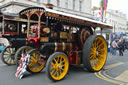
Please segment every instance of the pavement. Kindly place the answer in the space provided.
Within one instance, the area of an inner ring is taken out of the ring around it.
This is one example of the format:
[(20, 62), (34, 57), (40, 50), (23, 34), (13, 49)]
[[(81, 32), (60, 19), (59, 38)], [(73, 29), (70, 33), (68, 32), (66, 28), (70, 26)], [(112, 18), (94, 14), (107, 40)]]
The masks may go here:
[(103, 69), (102, 71), (95, 73), (95, 75), (101, 79), (106, 80), (106, 81), (121, 85), (128, 85), (128, 52), (127, 49), (124, 53), (124, 56), (119, 56), (119, 53), (117, 52), (116, 56), (114, 56), (109, 53), (108, 52), (108, 57), (109, 57), (107, 61), (108, 61), (110, 62), (106, 62), (106, 64)]

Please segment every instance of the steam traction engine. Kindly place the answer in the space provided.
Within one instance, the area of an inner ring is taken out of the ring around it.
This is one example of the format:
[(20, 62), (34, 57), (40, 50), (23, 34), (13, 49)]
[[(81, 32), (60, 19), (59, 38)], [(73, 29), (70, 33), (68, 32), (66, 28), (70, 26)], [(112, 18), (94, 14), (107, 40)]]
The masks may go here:
[(24, 20), (17, 17), (19, 16), (15, 14), (3, 13), (1, 11), (0, 16), (0, 36), (1, 34), (0, 38), (0, 42), (4, 44), (7, 47), (2, 51), (1, 56), (1, 58), (4, 63), (8, 65), (12, 65), (15, 64), (15, 59), (14, 57), (15, 53), (19, 47), (24, 46), (26, 43), (25, 44), (26, 40), (26, 34), (25, 30), (27, 25), (26, 20)]
[[(83, 64), (89, 71), (94, 72), (98, 71), (102, 69), (105, 63), (107, 56), (107, 47), (106, 40), (100, 35), (95, 35), (95, 28), (100, 26), (101, 30), (104, 28), (109, 28), (111, 29), (112, 27), (103, 23), (94, 21), (95, 20), (88, 19), (84, 17), (74, 15), (57, 11), (50, 9), (38, 7), (32, 7), (23, 10), (19, 13), (20, 17), (21, 18), (26, 19), (28, 20), (27, 29), (27, 38), (29, 45), (37, 49), (32, 49), (25, 55), (30, 55), (30, 61), (27, 67), (27, 70), (32, 73), (36, 73), (41, 71), (45, 66), (47, 71), (46, 71), (48, 76), (50, 80), (57, 81), (63, 79), (66, 75), (68, 71), (69, 67), (69, 65), (78, 65)], [(38, 21), (38, 23), (32, 23), (31, 20)], [(19, 61), (18, 57), (22, 57), (17, 55), (17, 56), (14, 57), (18, 59), (16, 60)], [(18, 51), (17, 52), (19, 55), (22, 48)]]

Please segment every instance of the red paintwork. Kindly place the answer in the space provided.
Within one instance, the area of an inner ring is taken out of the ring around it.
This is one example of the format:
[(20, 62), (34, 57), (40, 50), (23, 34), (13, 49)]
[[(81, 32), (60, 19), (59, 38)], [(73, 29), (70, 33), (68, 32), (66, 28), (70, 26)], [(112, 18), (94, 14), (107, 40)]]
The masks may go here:
[[(27, 38), (29, 42), (32, 41), (36, 46), (37, 47), (38, 47), (38, 43), (40, 39), (38, 36), (38, 24), (35, 24), (31, 26), (31, 28), (36, 36), (37, 37), (30, 37), (28, 36)], [(42, 24), (40, 27), (40, 31), (41, 33), (44, 27)]]
[(38, 15), (39, 17), (42, 11), (36, 11), (36, 12)]
[(34, 46), (38, 47), (38, 43), (40, 39), (39, 37), (33, 37), (35, 38), (31, 37), (28, 36), (27, 38), (29, 42), (31, 41), (36, 45)]
[[(36, 33), (37, 36), (38, 32), (38, 24), (35, 24), (31, 26), (31, 30), (32, 29), (34, 33)], [(40, 33), (43, 33), (44, 24), (43, 26), (41, 23), (40, 28)]]
[(74, 47), (73, 48), (74, 50), (69, 52), (68, 54), (70, 61), (71, 64), (73, 65), (77, 65), (78, 53), (79, 48), (74, 44), (73, 45)]
[(0, 34), (0, 38), (2, 38), (2, 34)]
[(71, 64), (76, 64), (76, 62), (77, 52), (75, 51), (69, 52), (69, 56), (68, 54), (70, 61)]
[(4, 32), (4, 34), (16, 35), (18, 35), (18, 33), (16, 32)]

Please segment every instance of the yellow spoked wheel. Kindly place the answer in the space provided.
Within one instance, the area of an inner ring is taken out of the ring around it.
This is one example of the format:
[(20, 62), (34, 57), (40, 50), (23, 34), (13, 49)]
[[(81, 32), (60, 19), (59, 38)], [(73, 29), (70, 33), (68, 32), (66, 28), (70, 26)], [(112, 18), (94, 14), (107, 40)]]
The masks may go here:
[(15, 56), (15, 60), (17, 67), (19, 64), (20, 60), (23, 54), (24, 56), (28, 51), (32, 50), (32, 47), (28, 46), (24, 46), (20, 48), (16, 51)]
[(48, 78), (53, 81), (58, 81), (63, 79), (66, 75), (68, 71), (69, 67), (69, 59), (68, 58), (64, 53), (60, 52), (56, 52), (52, 54), (49, 58), (47, 62), (46, 68), (47, 70)]
[[(32, 73), (37, 73), (42, 71), (45, 65), (45, 60), (41, 58), (40, 53), (38, 50), (34, 49), (30, 51), (26, 54), (30, 55), (30, 63), (28, 64), (27, 71), (31, 72)], [(40, 63), (41, 60), (43, 63)]]
[(15, 48), (11, 47), (12, 46), (8, 46), (2, 51), (1, 56), (2, 60), (5, 64), (10, 65), (14, 65), (15, 63), (14, 56), (15, 52)]
[(107, 57), (107, 47), (106, 40), (103, 38), (105, 37), (93, 35), (91, 36), (87, 39), (87, 40), (84, 45), (83, 52), (83, 63), (84, 65), (89, 71), (94, 72), (98, 71), (102, 69), (106, 61)]

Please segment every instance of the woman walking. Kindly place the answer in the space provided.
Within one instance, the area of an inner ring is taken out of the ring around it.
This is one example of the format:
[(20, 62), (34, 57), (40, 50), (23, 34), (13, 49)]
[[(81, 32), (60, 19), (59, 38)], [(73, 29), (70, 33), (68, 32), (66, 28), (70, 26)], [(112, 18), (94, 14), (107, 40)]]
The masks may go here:
[(115, 40), (113, 40), (112, 44), (113, 52), (112, 50), (112, 55), (116, 55), (116, 50), (118, 47), (118, 46)]

